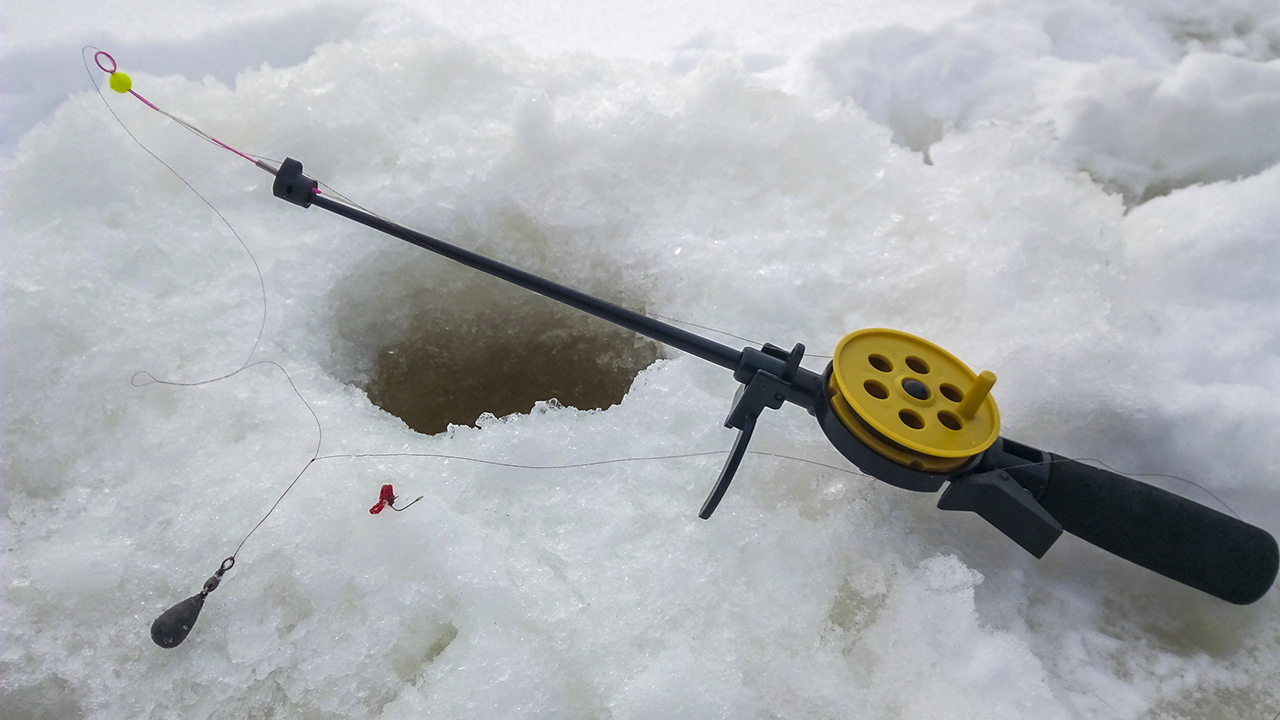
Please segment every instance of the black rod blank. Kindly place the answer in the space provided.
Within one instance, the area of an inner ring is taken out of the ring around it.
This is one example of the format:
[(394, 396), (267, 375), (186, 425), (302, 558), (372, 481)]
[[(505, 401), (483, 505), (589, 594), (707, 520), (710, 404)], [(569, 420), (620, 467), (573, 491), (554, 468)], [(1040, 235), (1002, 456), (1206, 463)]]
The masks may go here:
[(541, 277), (480, 255), (318, 194), (311, 196), (311, 204), (504, 280), (618, 325), (731, 370), (737, 370), (742, 355), (741, 351), (705, 338)]

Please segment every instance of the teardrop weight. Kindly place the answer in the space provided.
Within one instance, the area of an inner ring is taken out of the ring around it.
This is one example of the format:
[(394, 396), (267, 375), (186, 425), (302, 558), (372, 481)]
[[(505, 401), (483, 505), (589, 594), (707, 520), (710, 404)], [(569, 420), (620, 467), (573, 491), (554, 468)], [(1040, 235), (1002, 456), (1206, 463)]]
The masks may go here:
[(173, 648), (183, 642), (196, 622), (205, 600), (205, 595), (201, 593), (186, 599), (176, 604), (157, 617), (151, 627), (151, 637), (156, 644), (164, 648)]

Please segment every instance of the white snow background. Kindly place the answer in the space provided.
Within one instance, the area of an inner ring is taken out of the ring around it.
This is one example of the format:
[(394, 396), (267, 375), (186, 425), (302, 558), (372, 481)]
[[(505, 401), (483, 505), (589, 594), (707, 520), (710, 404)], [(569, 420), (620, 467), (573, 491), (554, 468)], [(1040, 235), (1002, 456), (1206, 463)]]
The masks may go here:
[[(822, 355), (851, 330), (886, 325), (918, 334), (995, 373), (1005, 435), (1055, 452), (1198, 481), (1248, 521), (1280, 535), (1280, 5), (1272, 0), (1012, 0), (994, 3), (598, 3), (335, 4), (7, 3), (3, 10), (3, 519), (0, 718), (1273, 718), (1280, 709), (1280, 592), (1237, 608), (1064, 537), (1040, 562), (975, 516), (937, 511), (936, 499), (819, 466), (751, 455), (713, 519), (696, 518), (721, 456), (538, 472), (416, 457), (318, 461), (248, 542), (183, 646), (162, 651), (147, 636), (153, 617), (196, 591), (315, 451), (316, 426), (282, 374), (266, 365), (200, 388), (130, 385), (136, 370), (183, 382), (212, 378), (241, 366), (263, 313), (254, 264), (209, 208), (131, 140), (93, 91), (79, 58), (86, 42), (112, 52), (141, 94), (239, 148), (304, 161), (307, 171), (390, 218), (635, 308)], [(721, 426), (736, 385), (728, 372), (672, 350), (638, 375), (619, 405), (591, 412), (554, 404), (425, 436), (371, 404), (363, 390), (380, 355), (414, 337), (451, 337), (483, 373), (487, 354), (514, 353), (560, 319), (543, 300), (317, 210), (304, 211), (271, 197), (269, 175), (198, 139), (130, 97), (105, 92), (121, 121), (225, 214), (258, 259), (268, 296), (267, 326), (253, 358), (282, 363), (323, 423), (323, 453), (421, 452), (540, 464), (727, 449), (735, 433)], [(762, 417), (753, 448), (847, 467), (806, 414), (792, 407)], [(386, 482), (423, 501), (401, 514), (366, 512)], [(1202, 489), (1158, 476), (1147, 481), (1219, 508)]]

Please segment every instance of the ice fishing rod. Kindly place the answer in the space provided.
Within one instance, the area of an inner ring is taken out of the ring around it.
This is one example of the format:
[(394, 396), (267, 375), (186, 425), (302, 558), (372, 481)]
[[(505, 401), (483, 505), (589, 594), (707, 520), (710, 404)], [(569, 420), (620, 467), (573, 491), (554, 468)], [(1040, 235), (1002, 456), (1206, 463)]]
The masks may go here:
[[(304, 208), (316, 206), (573, 307), (733, 371), (740, 384), (724, 426), (740, 430), (720, 474), (698, 515), (708, 520), (723, 499), (743, 459), (761, 412), (791, 402), (812, 414), (834, 448), (865, 474), (902, 489), (932, 493), (949, 483), (937, 502), (941, 510), (974, 512), (1039, 559), (1065, 531), (1129, 561), (1218, 598), (1241, 605), (1257, 601), (1272, 587), (1280, 564), (1280, 547), (1267, 531), (1151, 485), (1001, 437), (998, 407), (990, 393), (996, 379), (989, 370), (977, 374), (952, 354), (932, 343), (902, 331), (874, 328), (851, 332), (838, 343), (831, 361), (820, 375), (800, 366), (806, 347), (798, 343), (789, 351), (770, 344), (738, 350), (450, 244), (319, 193), (319, 182), (303, 173), (302, 163), (289, 157), (279, 167), (238, 150), (150, 102), (136, 91), (108, 53), (87, 46), (115, 92), (131, 95), (211, 143), (232, 152), (274, 175), (273, 195)], [(198, 594), (169, 608), (151, 624), (152, 640), (170, 649), (184, 641), (208, 596), (235, 563), (235, 554), (225, 559)], [(395, 502), (390, 486), (384, 486), (384, 501)]]
[(1280, 563), (1280, 548), (1269, 532), (1163, 489), (1002, 437), (998, 409), (990, 391), (997, 377), (991, 372), (976, 373), (948, 351), (924, 339), (897, 330), (873, 328), (855, 331), (842, 338), (821, 375), (802, 367), (803, 343), (788, 350), (769, 344), (739, 350), (464, 249), (321, 194), (298, 160), (287, 158), (278, 168), (260, 159), (255, 164), (274, 175), (273, 195), (303, 208), (318, 207), (628, 329), (732, 371), (740, 386), (724, 424), (739, 431), (724, 465), (698, 515), (708, 520), (725, 497), (763, 411), (792, 403), (812, 414), (835, 449), (864, 473), (901, 489), (930, 493), (949, 483), (937, 502), (941, 510), (974, 512), (1037, 558), (1042, 558), (1064, 531), (1145, 568), (1229, 602), (1244, 605), (1260, 599), (1274, 583)]

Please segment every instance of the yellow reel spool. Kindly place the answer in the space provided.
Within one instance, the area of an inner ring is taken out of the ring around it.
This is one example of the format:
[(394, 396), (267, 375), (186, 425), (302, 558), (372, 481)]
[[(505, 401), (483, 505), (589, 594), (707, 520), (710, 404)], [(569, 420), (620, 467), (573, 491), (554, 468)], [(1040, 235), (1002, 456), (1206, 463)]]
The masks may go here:
[(976, 375), (968, 366), (939, 346), (913, 335), (896, 330), (875, 328), (856, 331), (842, 338), (835, 350), (828, 390), (832, 409), (849, 431), (877, 453), (912, 469), (933, 473), (951, 472), (991, 445), (999, 436), (999, 411), (989, 391), (997, 378), (988, 370)]

